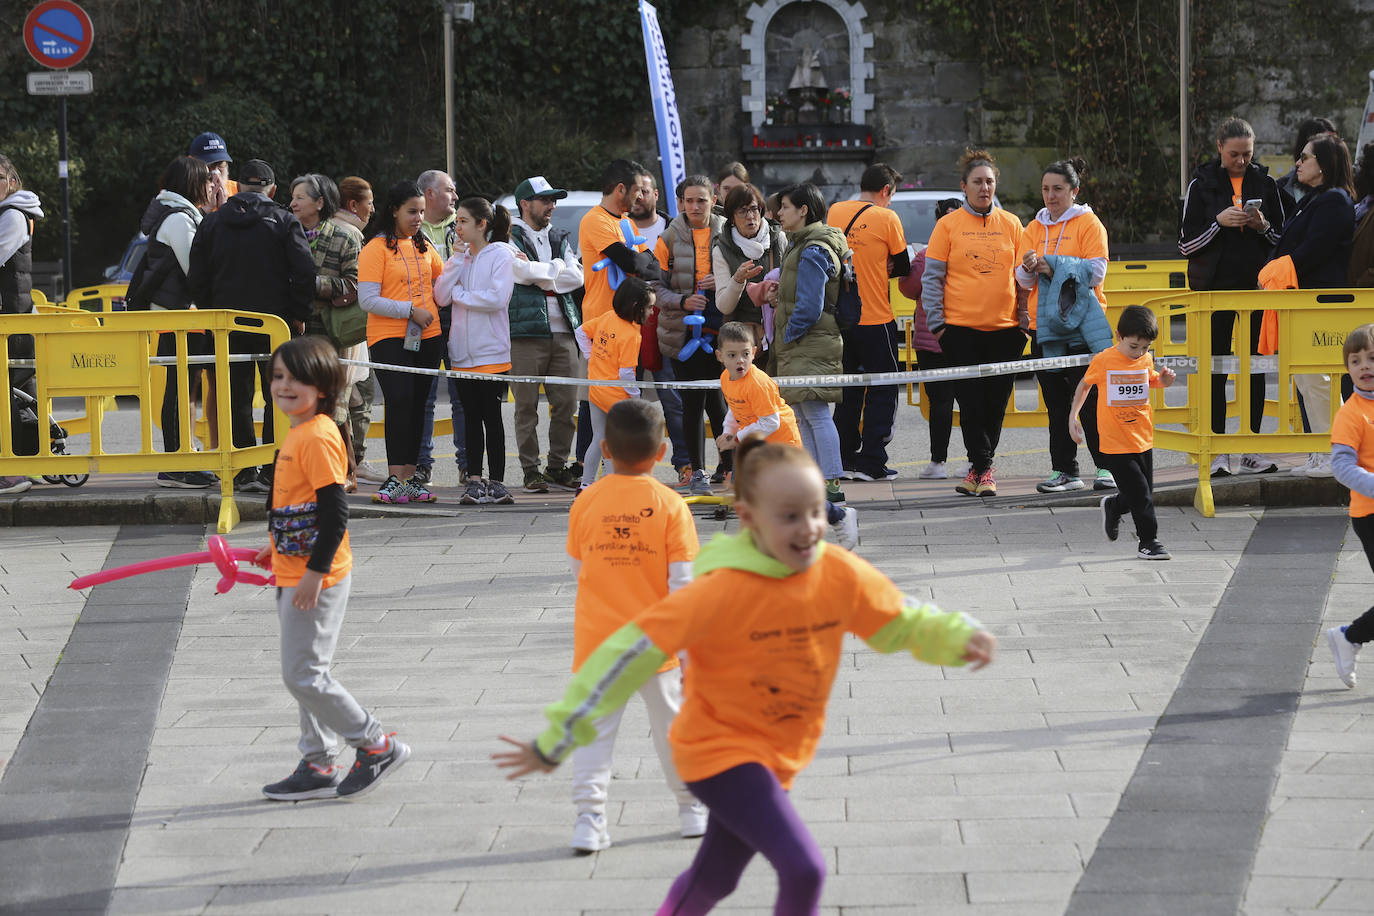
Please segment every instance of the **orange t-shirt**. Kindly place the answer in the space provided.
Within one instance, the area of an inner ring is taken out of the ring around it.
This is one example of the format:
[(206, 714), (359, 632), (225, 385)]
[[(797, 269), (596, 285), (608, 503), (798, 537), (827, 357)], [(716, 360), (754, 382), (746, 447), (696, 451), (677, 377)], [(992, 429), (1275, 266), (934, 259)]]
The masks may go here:
[[(622, 368), (637, 368), (641, 344), (641, 327), (623, 319), (612, 310), (596, 318), (584, 321), (581, 328), (590, 340), (591, 349), (588, 361), (587, 378), (605, 380), (618, 379)], [(624, 388), (608, 386), (588, 386), (589, 402), (606, 412), (617, 402), (630, 396)]]
[[(605, 258), (604, 251), (616, 243), (626, 244), (620, 224), (622, 217), (608, 212), (603, 206), (597, 205), (588, 210), (580, 222), (578, 233), (579, 248), (584, 269), (584, 297), (582, 305), (582, 315), (585, 320), (597, 317), (604, 313), (612, 310), (613, 291), (609, 285), (608, 270), (593, 270), (593, 265)], [(632, 250), (644, 250), (644, 245), (637, 245)]]
[(981, 330), (994, 330), (1018, 326), (1014, 272), (1017, 254), (1021, 249), (1022, 225), (1015, 216), (999, 208), (993, 208), (986, 217), (973, 214), (964, 206), (936, 222), (926, 254), (927, 258), (945, 262), (947, 267), (944, 296), (944, 317), (947, 324)]
[[(698, 289), (705, 276), (712, 273), (712, 264), (710, 255), (711, 235), (710, 226), (692, 230), (694, 253), (694, 279)], [(671, 253), (664, 237), (660, 235), (655, 248), (655, 257), (665, 272), (669, 270), (669, 261)]]
[(688, 658), (684, 703), (669, 732), (680, 777), (688, 782), (702, 780), (744, 763), (757, 762), (771, 769), (785, 789), (811, 760), (824, 728), (826, 705), (843, 650), (846, 631), (869, 638), (900, 613), (904, 597), (894, 584), (865, 560), (825, 544), (817, 561), (808, 569), (780, 579), (736, 569), (717, 569), (641, 612), (634, 620), (658, 648), (671, 656), (684, 649)]
[[(1342, 404), (1332, 422), (1331, 431), (1331, 441), (1333, 445), (1337, 444), (1349, 446), (1356, 451), (1359, 465), (1367, 470), (1374, 467), (1374, 402), (1355, 392)], [(1351, 489), (1349, 514), (1352, 518), (1374, 514), (1374, 500)]]
[[(329, 415), (318, 414), (303, 423), (290, 428), (276, 458), (273, 477), (272, 508), (278, 508), (316, 502), (317, 490), (333, 484), (345, 485), (347, 480), (348, 456), (337, 426)], [(278, 554), (274, 541), (272, 547), (272, 567), (278, 586), (288, 587), (297, 585), (306, 568), (309, 556), (285, 556)], [(323, 587), (328, 588), (340, 581), (350, 572), (352, 559), (348, 532), (344, 536), (334, 556), (329, 573), (323, 578)]]
[[(1109, 257), (1107, 231), (1094, 212), (1084, 212), (1068, 221), (1047, 227), (1038, 220), (1032, 220), (1025, 228), (1016, 261), (1019, 264), (1027, 251), (1034, 251), (1039, 255), (1061, 255), (1085, 259)], [(1039, 282), (1029, 290), (1030, 328), (1036, 328), (1036, 322)], [(1093, 291), (1105, 310), (1106, 298), (1100, 283)]]
[[(442, 332), (433, 295), (433, 286), (443, 269), (443, 261), (432, 245), (427, 244), (423, 255), (417, 251), (412, 239), (397, 239), (397, 252), (388, 250), (384, 236), (376, 236), (364, 245), (358, 259), (358, 282), (376, 282), (381, 284), (380, 295), (384, 298), (411, 302), (414, 306), (429, 312), (435, 317), (422, 331), (422, 340), (439, 336)], [(367, 321), (367, 342), (371, 346), (383, 339), (405, 337), (408, 320), (369, 313)]]
[(1152, 409), (1149, 400), (1149, 389), (1159, 378), (1149, 352), (1132, 361), (1114, 346), (1096, 354), (1083, 377), (1084, 385), (1097, 385), (1099, 389), (1097, 411), (1100, 451), (1111, 454), (1143, 453), (1153, 447)]
[(1230, 177), (1230, 181), (1233, 189), (1233, 202), (1235, 206), (1239, 207), (1243, 206), (1243, 192), (1242, 187), (1243, 181), (1243, 177)]
[(776, 382), (759, 368), (751, 365), (748, 373), (740, 380), (731, 380), (728, 369), (720, 377), (722, 393), (736, 422), (742, 428), (752, 425), (762, 416), (780, 414), (781, 427), (765, 438), (770, 442), (778, 442), (802, 448), (803, 445), (793, 410), (781, 397)]
[[(573, 671), (577, 671), (588, 656), (604, 641), (644, 609), (668, 595), (669, 563), (692, 562), (698, 551), (698, 538), (692, 515), (682, 497), (650, 476), (613, 473), (605, 476), (577, 496), (568, 519), (567, 554), (581, 562), (575, 606)], [(678, 665), (675, 655), (659, 670), (668, 670)]]
[[(903, 228), (898, 215), (889, 208), (876, 205), (870, 206), (867, 200), (837, 202), (829, 208), (826, 220), (829, 225), (842, 231), (854, 220), (846, 238), (853, 253), (853, 264), (862, 306), (860, 325), (884, 324), (896, 320), (890, 302), (888, 258), (899, 254), (907, 248)], [(854, 221), (855, 215), (865, 206), (869, 207)]]

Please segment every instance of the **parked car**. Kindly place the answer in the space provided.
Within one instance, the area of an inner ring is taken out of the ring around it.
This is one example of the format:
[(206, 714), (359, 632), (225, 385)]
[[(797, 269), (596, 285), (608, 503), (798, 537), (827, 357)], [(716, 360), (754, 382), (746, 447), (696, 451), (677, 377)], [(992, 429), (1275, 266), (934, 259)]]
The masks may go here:
[[(602, 197), (601, 192), (570, 190), (566, 198), (558, 200), (551, 219), (552, 226), (568, 232), (570, 244), (576, 249), (578, 244), (578, 231), (581, 219), (590, 210), (600, 204)], [(495, 202), (508, 209), (514, 217), (520, 215), (512, 194), (505, 194)]]
[(135, 234), (128, 244), (119, 262), (106, 268), (104, 272), (105, 281), (113, 283), (128, 283), (132, 278), (135, 269), (145, 254), (148, 241), (147, 236), (140, 231)]

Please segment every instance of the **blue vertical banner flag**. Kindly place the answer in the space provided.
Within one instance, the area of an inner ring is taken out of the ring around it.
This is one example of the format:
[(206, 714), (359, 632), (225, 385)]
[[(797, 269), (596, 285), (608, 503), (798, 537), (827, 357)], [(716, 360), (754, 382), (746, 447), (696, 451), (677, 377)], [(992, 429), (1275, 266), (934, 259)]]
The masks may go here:
[(661, 199), (665, 201), (669, 215), (675, 217), (677, 213), (675, 189), (686, 176), (684, 144), (672, 76), (655, 7), (646, 0), (639, 0), (639, 5), (650, 88), (655, 118), (663, 181)]

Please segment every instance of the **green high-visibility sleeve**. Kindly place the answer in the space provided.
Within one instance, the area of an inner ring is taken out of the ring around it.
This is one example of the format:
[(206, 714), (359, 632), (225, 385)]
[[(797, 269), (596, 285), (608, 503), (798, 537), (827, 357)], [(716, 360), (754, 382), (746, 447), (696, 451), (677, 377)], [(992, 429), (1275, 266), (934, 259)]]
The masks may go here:
[(880, 653), (890, 653), (907, 650), (918, 660), (942, 666), (959, 666), (965, 664), (963, 657), (970, 636), (982, 627), (974, 618), (959, 612), (944, 612), (932, 604), (916, 602), (904, 595), (904, 604), (897, 616), (871, 636), (865, 639), (868, 645)]
[(596, 737), (596, 721), (625, 704), (631, 695), (647, 682), (668, 659), (668, 655), (656, 647), (645, 633), (633, 623), (628, 623), (605, 640), (583, 664), (569, 685), (563, 698), (547, 707), (545, 713), (551, 724), (535, 741), (536, 750), (550, 763), (559, 763), (577, 746), (589, 745)]

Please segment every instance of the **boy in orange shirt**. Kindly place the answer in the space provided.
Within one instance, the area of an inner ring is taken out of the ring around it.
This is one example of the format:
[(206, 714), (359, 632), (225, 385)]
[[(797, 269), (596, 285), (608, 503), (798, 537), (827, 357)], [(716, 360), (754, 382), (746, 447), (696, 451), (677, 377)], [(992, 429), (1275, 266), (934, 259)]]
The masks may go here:
[(1069, 433), (1075, 443), (1084, 442), (1084, 431), (1078, 415), (1093, 385), (1099, 388), (1097, 414), (1102, 458), (1117, 482), (1117, 493), (1104, 497), (1100, 504), (1105, 534), (1112, 542), (1118, 538), (1120, 518), (1129, 510), (1134, 520), (1139, 541), (1138, 557), (1149, 560), (1169, 560), (1171, 556), (1157, 538), (1158, 528), (1152, 500), (1152, 459), (1153, 427), (1148, 388), (1169, 386), (1176, 376), (1168, 366), (1156, 372), (1149, 349), (1158, 334), (1158, 324), (1151, 309), (1133, 304), (1125, 309), (1117, 325), (1118, 344), (1097, 354), (1077, 387), (1069, 416)]
[[(665, 424), (659, 408), (644, 399), (628, 398), (617, 401), (606, 414), (605, 439), (600, 445), (615, 471), (581, 492), (571, 508), (566, 549), (578, 583), (575, 613), (573, 672), (577, 672), (594, 649), (646, 607), (692, 581), (691, 564), (699, 549), (694, 520), (680, 496), (652, 477), (653, 466), (665, 456)], [(573, 754), (573, 798), (578, 812), (571, 846), (582, 854), (603, 850), (611, 845), (605, 814), (612, 753), (620, 719), (619, 711), (596, 722), (596, 739)], [(638, 691), (647, 707), (653, 741), (668, 785), (678, 800), (681, 836), (697, 837), (705, 833), (707, 814), (677, 774), (668, 740), (669, 727), (682, 704), (682, 679), (678, 659), (672, 656)]]
[[(781, 398), (776, 382), (753, 364), (757, 349), (751, 328), (742, 322), (726, 322), (719, 331), (716, 357), (725, 368), (720, 377), (722, 393), (729, 409), (723, 423), (724, 431), (716, 440), (717, 448), (723, 453), (735, 448), (741, 440), (751, 436), (764, 437), (766, 441), (804, 448), (795, 416), (790, 406)], [(852, 508), (827, 503), (827, 519), (839, 545), (851, 550), (858, 545), (857, 511)]]
[[(1351, 524), (1363, 547), (1370, 564), (1374, 568), (1374, 434), (1371, 430), (1374, 426), (1374, 324), (1365, 324), (1351, 331), (1344, 342), (1343, 351), (1346, 367), (1354, 386), (1353, 394), (1342, 405), (1333, 421), (1331, 431), (1331, 467), (1336, 480), (1351, 490), (1350, 507)], [(1356, 655), (1363, 644), (1374, 639), (1374, 607), (1349, 624), (1328, 629), (1327, 640), (1335, 661), (1338, 675), (1346, 687), (1356, 687)]]

